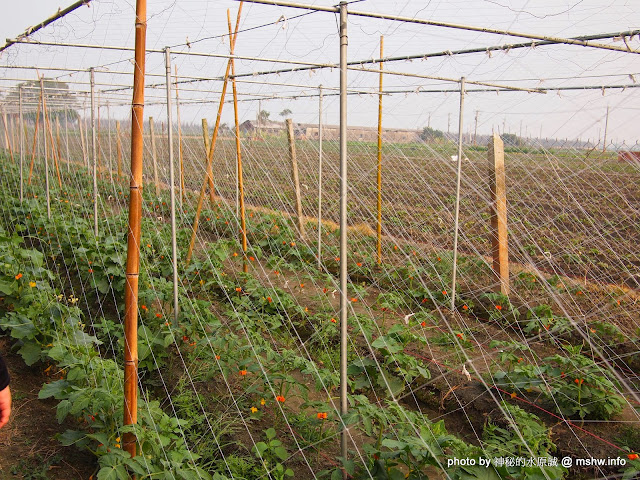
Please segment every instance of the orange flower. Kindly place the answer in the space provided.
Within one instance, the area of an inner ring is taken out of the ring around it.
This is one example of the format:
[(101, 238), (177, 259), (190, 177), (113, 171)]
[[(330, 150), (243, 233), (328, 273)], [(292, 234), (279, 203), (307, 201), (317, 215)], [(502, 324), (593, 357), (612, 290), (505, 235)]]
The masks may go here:
[(247, 370), (240, 370), (239, 372), (240, 376), (246, 376), (247, 374)]
[(151, 248), (151, 244), (147, 244), (147, 247), (150, 248)]
[(325, 295), (328, 291), (329, 290), (325, 287), (324, 289), (323, 287), (323, 293), (325, 293)]
[(256, 259), (252, 256), (250, 256), (249, 259), (250, 261), (254, 261)]
[(266, 296), (266, 299), (268, 303), (272, 303), (272, 299), (269, 295), (267, 298)]
[(356, 264), (358, 267), (362, 267), (362, 263), (361, 262), (357, 262)]
[(88, 271), (89, 273), (93, 273), (93, 269), (91, 268), (89, 268)]
[(467, 309), (468, 311), (468, 306), (467, 305), (463, 305), (462, 309), (466, 311)]
[(628, 458), (631, 460), (638, 460), (640, 458), (638, 454), (634, 453), (632, 453), (628, 455)]
[(327, 418), (327, 413), (325, 412), (318, 412), (317, 414), (317, 418), (323, 420)]
[(352, 297), (351, 300), (351, 302), (355, 302), (354, 303), (358, 301), (358, 299), (354, 297)]
[(398, 250), (398, 246), (396, 245), (394, 245), (393, 249), (396, 250)]
[(421, 302), (423, 304), (427, 302), (428, 300), (427, 298), (423, 298)]
[(420, 324), (422, 327), (426, 327), (426, 321), (422, 321), (424, 322), (420, 322), (422, 323)]
[(304, 288), (304, 283), (301, 283), (300, 286), (300, 288)]
[(576, 384), (581, 385), (583, 384), (584, 380), (585, 379), (579, 379), (577, 378), (574, 380)]
[(437, 257), (437, 261), (441, 261), (441, 257)]
[(337, 320), (335, 318), (331, 318), (331, 320), (329, 320), (333, 323), (337, 323)]
[(275, 270), (274, 273), (275, 275), (279, 275), (280, 274), (279, 271)]
[(162, 318), (162, 314), (160, 313), (156, 313), (156, 317), (158, 318)]
[(335, 261), (338, 262), (340, 261), (340, 257), (335, 257)]
[(292, 241), (291, 243), (290, 241), (290, 246), (293, 247), (297, 246), (296, 245), (296, 243)]
[(500, 311), (502, 310), (502, 306), (500, 305), (495, 305), (495, 308)]
[(242, 288), (240, 287), (236, 287), (235, 290), (237, 292), (241, 292), (242, 290)]
[(220, 358), (220, 355), (215, 355), (216, 360), (220, 360), (221, 356)]
[(15, 279), (17, 280), (21, 279), (23, 275), (21, 274), (23, 273), (18, 273), (20, 274), (15, 275)]
[(285, 401), (285, 397), (281, 395), (277, 395), (279, 396), (276, 396), (276, 400), (279, 402), (284, 403)]
[(464, 339), (464, 337), (462, 333), (459, 333), (455, 335), (460, 339)]
[(236, 253), (235, 251), (233, 254), (233, 257), (237, 257), (238, 255), (237, 251)]
[(142, 309), (146, 311), (148, 310), (146, 306), (147, 305), (142, 304), (144, 305), (141, 305), (141, 309)]
[(513, 399), (517, 397), (517, 394), (514, 392), (510, 394), (511, 398)]
[(442, 290), (442, 294), (445, 295), (447, 295), (447, 291), (446, 290)]

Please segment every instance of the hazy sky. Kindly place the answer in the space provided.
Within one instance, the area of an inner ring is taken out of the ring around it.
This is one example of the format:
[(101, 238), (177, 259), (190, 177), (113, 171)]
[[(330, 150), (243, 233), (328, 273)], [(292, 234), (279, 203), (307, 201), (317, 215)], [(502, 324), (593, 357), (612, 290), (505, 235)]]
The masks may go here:
[[(353, 10), (383, 12), (410, 17), (562, 37), (621, 31), (640, 27), (640, 3), (636, 0), (558, 0), (514, 1), (465, 0), (397, 1), (365, 0), (351, 4)], [(603, 134), (605, 110), (610, 107), (610, 136), (634, 142), (640, 137), (637, 127), (640, 89), (629, 88), (625, 90), (555, 92), (544, 95), (519, 92), (468, 93), (465, 104), (465, 131), (473, 128), (477, 110), (479, 134), (505, 125), (508, 131), (536, 136), (593, 139)], [(574, 46), (551, 46), (500, 52), (434, 58), (422, 61), (386, 63), (386, 70), (458, 79), (459, 77), (522, 87), (634, 84), (640, 77), (640, 56)], [(335, 14), (244, 3), (236, 53), (245, 56), (323, 63), (337, 63), (339, 50)], [(233, 23), (239, 3), (232, 0), (160, 0), (149, 2), (147, 47), (160, 49), (170, 44), (173, 50), (225, 54), (229, 52), (226, 9), (230, 8)], [(385, 55), (419, 54), (520, 42), (517, 38), (351, 16), (349, 22), (349, 61), (378, 57), (380, 35), (384, 35)], [(458, 89), (457, 83), (388, 75), (384, 79), (385, 90), (412, 92), (384, 96), (384, 122), (387, 127), (420, 128), (426, 125), (445, 130), (457, 131), (458, 93), (423, 93), (430, 89)], [(97, 0), (33, 36), (38, 41), (134, 47), (134, 0)], [(301, 98), (316, 93), (320, 83), (329, 89), (338, 87), (338, 69), (248, 77), (252, 83), (238, 83), (240, 99), (266, 97), (261, 106), (277, 120), (284, 107), (292, 110), (295, 121), (317, 122), (317, 98)], [(79, 68), (100, 67), (96, 74), (99, 90), (130, 86), (132, 77), (112, 72), (132, 72), (131, 52), (21, 45), (13, 46), (0, 56), (0, 65)], [(14, 37), (27, 28), (72, 3), (68, 0), (25, 0), (7, 3), (0, 18), (0, 38)], [(378, 74), (350, 71), (348, 87), (365, 93), (349, 97), (349, 122), (353, 125), (374, 125), (376, 121)], [(186, 84), (181, 92), (183, 120), (192, 121), (215, 116), (221, 81)], [(172, 60), (181, 76), (218, 77), (224, 74), (227, 60), (173, 54)], [(131, 90), (99, 94), (102, 102), (110, 101), (112, 114), (124, 119), (129, 113), (126, 104), (131, 102)], [(147, 63), (148, 84), (163, 83), (164, 61), (161, 54), (148, 54)], [(18, 80), (36, 78), (33, 70), (0, 69), (0, 88), (4, 91)], [(237, 61), (236, 73), (250, 73), (287, 67), (275, 62)], [(58, 76), (75, 90), (86, 91), (88, 75), (80, 72), (72, 75), (42, 70), (48, 76)], [(146, 115), (162, 116), (163, 89), (148, 89)], [(338, 98), (330, 96), (325, 99), (325, 121), (337, 123)], [(254, 118), (259, 105), (255, 100), (240, 103), (241, 120)], [(225, 108), (224, 121), (231, 122), (232, 108)], [(633, 48), (640, 49), (637, 36), (628, 43)], [(310, 0), (310, 4), (331, 5), (335, 2)], [(276, 97), (300, 95), (297, 100)], [(623, 46), (622, 41), (601, 41)]]

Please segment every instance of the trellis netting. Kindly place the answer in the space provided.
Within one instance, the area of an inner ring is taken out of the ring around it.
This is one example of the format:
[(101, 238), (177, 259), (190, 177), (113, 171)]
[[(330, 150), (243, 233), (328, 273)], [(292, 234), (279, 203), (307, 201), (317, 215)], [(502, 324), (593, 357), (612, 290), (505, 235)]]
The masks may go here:
[[(60, 442), (95, 453), (97, 478), (507, 478), (636, 478), (640, 471), (639, 318), (640, 242), (637, 59), (640, 10), (619, 0), (607, 6), (581, 2), (506, 5), (485, 1), (436, 3), (367, 1), (302, 5), (284, 2), (151, 2), (146, 7), (146, 67), (137, 69), (144, 86), (142, 205), (140, 242), (129, 242), (131, 175), (135, 8), (130, 2), (93, 0), (59, 14), (44, 27), (7, 41), (0, 60), (2, 176), (0, 320), (3, 331), (31, 369), (60, 372), (39, 394), (57, 400), (56, 418), (72, 420)], [(125, 292), (133, 277), (126, 248), (140, 250), (138, 291), (128, 290), (137, 311), (137, 340), (125, 336)], [(124, 387), (125, 349), (138, 372), (137, 391)], [(137, 399), (137, 421), (123, 421), (125, 389)]]

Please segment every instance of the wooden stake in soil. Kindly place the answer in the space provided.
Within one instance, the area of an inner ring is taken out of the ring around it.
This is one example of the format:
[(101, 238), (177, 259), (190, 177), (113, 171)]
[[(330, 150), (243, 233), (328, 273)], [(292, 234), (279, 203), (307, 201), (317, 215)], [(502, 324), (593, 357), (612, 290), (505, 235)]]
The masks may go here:
[[(286, 119), (286, 123), (290, 157), (292, 172), (292, 178), (294, 185), (296, 204), (296, 209), (298, 220), (298, 227), (301, 240), (305, 235), (304, 223), (301, 200), (301, 196), (299, 180), (295, 142), (295, 138), (292, 119)], [(234, 80), (234, 88), (235, 86), (235, 78)]]
[(56, 117), (56, 136), (57, 152), (58, 158), (61, 162), (62, 161), (61, 152), (61, 145), (60, 130), (60, 126), (59, 119), (60, 118)]
[(87, 153), (86, 149), (84, 133), (84, 117), (83, 115), (82, 119), (78, 118), (78, 125), (80, 133), (80, 137), (81, 145), (83, 160), (83, 166), (84, 164), (88, 170), (88, 164)]
[(68, 112), (65, 108), (65, 136), (66, 156), (68, 168), (68, 172), (70, 172), (70, 168), (71, 160), (69, 152), (69, 143), (68, 122)]
[(318, 185), (318, 214), (317, 227), (318, 231), (317, 244), (317, 258), (319, 270), (322, 270), (322, 183), (323, 151), (323, 123), (322, 119), (323, 109), (323, 95), (322, 84), (319, 87), (319, 122), (318, 126), (319, 154)]
[(505, 170), (504, 161), (504, 149), (503, 140), (495, 133), (488, 146), (489, 176), (491, 211), (491, 228), (490, 237), (492, 246), (493, 270), (499, 282), (495, 290), (509, 296), (510, 291), (509, 276), (508, 243)]
[(94, 96), (95, 84), (94, 69), (90, 68), (91, 114), (92, 147), (93, 173), (93, 199), (94, 221), (94, 232), (97, 237), (98, 234), (98, 191), (97, 182), (98, 160), (97, 150), (96, 129), (95, 106)]
[[(378, 116), (377, 147), (377, 226), (376, 230), (377, 234), (377, 262), (379, 266), (382, 262), (382, 183), (382, 120), (383, 80), (383, 62), (380, 62), (379, 89)], [(383, 49), (384, 37), (380, 36), (380, 58), (383, 58)]]
[[(210, 200), (212, 207), (215, 203), (215, 189), (214, 185), (213, 176), (212, 165), (207, 162), (207, 175), (209, 188)], [(205, 152), (205, 160), (208, 156), (208, 153), (210, 148), (208, 132), (208, 123), (205, 117), (202, 120), (202, 130)]]
[[(241, 227), (241, 240), (243, 252), (243, 271), (248, 272), (247, 255), (247, 240), (243, 180), (241, 149), (238, 108), (236, 80), (235, 79), (235, 65), (233, 57), (231, 57), (232, 86), (234, 110), (236, 143), (237, 165), (237, 175), (240, 213)], [(237, 24), (236, 27), (236, 34), (233, 33), (230, 15), (230, 11), (227, 10), (229, 37), (230, 41), (231, 55), (234, 55), (234, 49), (235, 37), (237, 33)], [(287, 122), (292, 122), (289, 118)]]
[[(47, 216), (49, 220), (51, 219), (50, 196), (49, 170), (47, 149), (46, 132), (43, 132), (44, 151), (45, 169), (45, 184), (46, 192), (47, 212)], [(40, 77), (41, 97), (42, 105), (42, 109), (43, 115), (46, 110), (45, 106), (44, 85), (43, 78), (45, 77)], [(45, 122), (43, 119), (43, 130), (45, 130)]]
[(155, 187), (155, 191), (156, 197), (160, 197), (160, 189), (158, 173), (157, 161), (156, 144), (155, 137), (154, 124), (153, 117), (149, 117), (149, 126), (151, 141), (152, 159), (154, 179)]
[[(138, 363), (137, 327), (138, 313), (138, 292), (142, 205), (143, 140), (144, 86), (146, 39), (146, 0), (136, 0), (135, 47), (135, 55), (131, 131), (131, 172), (129, 210), (129, 223), (127, 247), (124, 330), (125, 336), (124, 361), (124, 425), (137, 424)], [(124, 433), (122, 446), (133, 458), (137, 453), (135, 433)]]
[(24, 152), (24, 139), (25, 137), (23, 129), (24, 127), (23, 115), (22, 94), (22, 86), (19, 86), (19, 127), (20, 149), (20, 201), (22, 204), (24, 195), (23, 176)]
[(117, 175), (119, 180), (122, 176), (122, 149), (121, 136), (120, 130), (121, 128), (119, 120), (116, 123), (116, 141)]
[(12, 163), (15, 161), (13, 155), (12, 146), (10, 140), (10, 136), (8, 127), (7, 118), (6, 112), (3, 111), (3, 119), (5, 136), (5, 140), (6, 146), (9, 152), (10, 158), (11, 156)]
[[(221, 118), (222, 111), (224, 104), (231, 66), (231, 59), (229, 59), (227, 65), (217, 114), (215, 126), (213, 132), (207, 161), (209, 166), (212, 162), (216, 145)], [(193, 225), (192, 229), (192, 233), (185, 263), (188, 267), (192, 256), (202, 208), (208, 182), (208, 178), (206, 174), (202, 183), (200, 191)], [(240, 2), (236, 23), (235, 32), (232, 38), (230, 38), (232, 45), (235, 46), (236, 37), (239, 26), (241, 13), (243, 2)], [(234, 52), (232, 46), (231, 52)]]
[(51, 147), (51, 151), (54, 162), (54, 166), (56, 171), (57, 177), (59, 183), (59, 187), (62, 188), (61, 178), (59, 169), (58, 152), (56, 148), (56, 144), (54, 140), (53, 133), (50, 120), (47, 114), (46, 100), (43, 101), (43, 134), (46, 136), (48, 133)]

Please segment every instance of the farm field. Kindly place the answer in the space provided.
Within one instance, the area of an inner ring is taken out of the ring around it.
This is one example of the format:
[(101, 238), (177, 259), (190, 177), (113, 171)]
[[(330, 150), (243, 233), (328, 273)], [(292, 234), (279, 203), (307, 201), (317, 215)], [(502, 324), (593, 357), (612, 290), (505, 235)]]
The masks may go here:
[[(628, 384), (638, 386), (638, 331), (634, 326), (636, 293), (630, 289), (562, 275), (534, 274), (525, 262), (512, 274), (513, 294), (508, 298), (492, 291), (493, 273), (483, 258), (463, 253), (458, 265), (457, 315), (448, 311), (451, 256), (448, 248), (384, 237), (385, 264), (376, 266), (373, 236), (359, 228), (350, 233), (349, 396), (350, 412), (344, 420), (360, 455), (341, 466), (336, 441), (341, 422), (337, 411), (339, 347), (336, 286), (338, 229), (324, 225), (323, 268), (317, 271), (314, 242), (299, 239), (293, 216), (248, 208), (248, 273), (243, 273), (238, 220), (223, 183), (215, 185), (224, 198), (204, 208), (195, 258), (180, 274), (180, 311), (178, 325), (172, 325), (169, 201), (165, 188), (157, 198), (150, 187), (145, 192), (141, 270), (139, 353), (142, 393), (141, 420), (136, 430), (144, 455), (130, 461), (119, 449), (123, 426), (116, 420), (121, 417), (122, 307), (125, 250), (116, 226), (126, 224), (124, 183), (113, 183), (102, 173), (99, 236), (92, 234), (92, 201), (83, 193), (92, 179), (76, 164), (69, 175), (62, 165), (63, 187), (53, 186), (51, 221), (47, 220), (42, 185), (27, 187), (22, 205), (16, 197), (17, 167), (9, 163), (3, 190), (3, 327), (28, 365), (43, 371), (57, 370), (62, 377), (43, 386), (39, 397), (58, 399), (57, 417), (75, 422), (60, 438), (63, 444), (89, 449), (98, 457), (100, 477), (124, 475), (124, 466), (140, 473), (171, 470), (176, 475), (221, 478), (252, 478), (266, 467), (275, 478), (347, 471), (356, 477), (384, 473), (418, 478), (441, 471), (453, 478), (481, 478), (487, 468), (447, 465), (448, 459), (514, 455), (531, 447), (536, 456), (579, 457), (585, 449), (600, 457), (630, 456), (625, 468), (607, 468), (632, 478), (640, 468), (632, 453), (640, 432), (634, 425), (634, 399), (627, 396), (593, 350), (582, 347), (586, 335)], [(179, 222), (180, 259), (184, 259), (196, 194), (189, 191)], [(591, 468), (548, 467), (552, 478), (591, 478)], [(516, 439), (495, 402), (527, 428), (525, 439)], [(527, 468), (514, 466), (496, 469), (495, 475), (529, 479)], [(157, 461), (160, 444), (170, 460)], [(307, 238), (314, 238), (315, 222), (309, 222)], [(588, 312), (607, 312), (606, 322)]]

